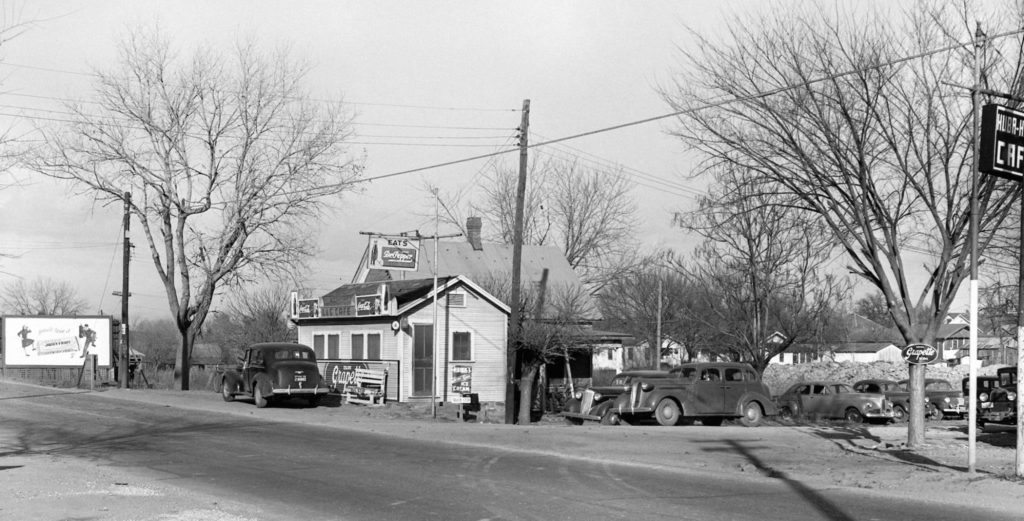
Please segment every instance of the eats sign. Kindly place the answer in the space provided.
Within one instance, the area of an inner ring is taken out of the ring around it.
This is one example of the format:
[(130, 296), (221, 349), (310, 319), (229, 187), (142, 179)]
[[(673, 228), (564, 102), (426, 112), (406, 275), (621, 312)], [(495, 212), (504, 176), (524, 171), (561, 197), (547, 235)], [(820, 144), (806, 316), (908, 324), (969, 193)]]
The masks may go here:
[(369, 247), (369, 260), (368, 265), (370, 269), (384, 269), (413, 271), (417, 270), (419, 247), (419, 240), (402, 237), (371, 237)]

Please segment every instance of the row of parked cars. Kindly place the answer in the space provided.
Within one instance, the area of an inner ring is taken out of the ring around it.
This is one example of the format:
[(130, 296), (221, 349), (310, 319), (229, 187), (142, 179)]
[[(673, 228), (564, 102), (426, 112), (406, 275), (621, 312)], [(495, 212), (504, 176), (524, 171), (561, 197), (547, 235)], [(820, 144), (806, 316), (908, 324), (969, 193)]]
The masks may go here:
[[(835, 381), (811, 381), (794, 384), (782, 394), (773, 398), (755, 370), (746, 363), (686, 363), (669, 371), (638, 370), (619, 373), (608, 385), (587, 388), (576, 392), (563, 409), (563, 415), (568, 423), (579, 424), (589, 420), (612, 425), (653, 419), (661, 425), (689, 424), (699, 421), (705, 425), (720, 425), (725, 419), (738, 419), (743, 425), (756, 426), (767, 416), (843, 419), (852, 422), (870, 421), (884, 423), (906, 420), (910, 409), (910, 380), (895, 381), (876, 379), (861, 380), (851, 385)], [(986, 393), (980, 393), (979, 421), (1016, 424), (1016, 367), (1000, 370)], [(963, 392), (942, 379), (925, 379), (926, 418), (935, 420), (950, 416), (962, 418), (968, 411)]]

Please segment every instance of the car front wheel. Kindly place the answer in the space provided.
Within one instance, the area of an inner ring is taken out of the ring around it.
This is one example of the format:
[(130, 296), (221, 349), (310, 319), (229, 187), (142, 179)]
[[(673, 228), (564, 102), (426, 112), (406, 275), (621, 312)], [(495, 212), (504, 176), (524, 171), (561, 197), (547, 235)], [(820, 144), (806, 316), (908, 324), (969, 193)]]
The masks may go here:
[(844, 418), (851, 423), (861, 423), (864, 421), (864, 417), (862, 413), (857, 409), (853, 407), (849, 407), (845, 412)]
[(747, 427), (755, 427), (761, 424), (763, 417), (763, 412), (760, 405), (756, 402), (748, 402), (744, 409), (744, 414), (740, 419), (741, 424)]
[(622, 423), (620, 414), (614, 410), (608, 410), (602, 417), (600, 421), (601, 425), (619, 425)]
[(894, 418), (894, 422), (899, 423), (907, 421), (908, 417), (907, 411), (904, 407), (900, 405), (893, 406)]
[(658, 424), (664, 426), (673, 426), (677, 424), (681, 416), (681, 412), (678, 405), (671, 398), (663, 398), (657, 405), (655, 414)]
[(221, 389), (222, 399), (226, 402), (232, 402), (235, 398), (232, 389), (233, 386), (229, 385), (226, 381), (221, 381)]

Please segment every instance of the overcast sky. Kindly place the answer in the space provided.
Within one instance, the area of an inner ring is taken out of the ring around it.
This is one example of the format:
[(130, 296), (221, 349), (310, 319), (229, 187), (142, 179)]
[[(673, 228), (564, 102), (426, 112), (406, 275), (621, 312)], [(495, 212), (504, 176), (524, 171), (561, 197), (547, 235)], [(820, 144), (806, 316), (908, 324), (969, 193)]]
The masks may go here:
[[(307, 85), (317, 99), (344, 99), (357, 113), (352, 151), (366, 156), (365, 176), (370, 178), (497, 151), (514, 145), (523, 99), (531, 99), (530, 141), (539, 142), (671, 113), (656, 91), (679, 65), (678, 49), (688, 45), (685, 25), (711, 32), (736, 9), (762, 3), (709, 0), (452, 2), (424, 1), (355, 2), (341, 1), (270, 2), (266, 1), (31, 1), (14, 13), (7, 3), (6, 16), (37, 21), (0, 49), (0, 121), (24, 141), (39, 137), (31, 128), (61, 123), (65, 100), (88, 100), (92, 94), (91, 70), (113, 68), (116, 43), (127, 27), (158, 23), (186, 55), (200, 44), (226, 45), (250, 37), (269, 49), (285, 43), (315, 66)], [(18, 256), (0, 260), (0, 281), (41, 276), (73, 283), (90, 303), (90, 311), (119, 314), (120, 301), (110, 293), (121, 288), (120, 207), (97, 207), (87, 197), (74, 195), (69, 187), (19, 170), (17, 186), (0, 190), (0, 251)], [(309, 224), (321, 238), (321, 250), (304, 282), (322, 294), (349, 281), (367, 240), (359, 231), (432, 233), (433, 197), (421, 188), (428, 182), (449, 190), (476, 185), (490, 164), (483, 160), (365, 183), (344, 198), (324, 225)], [(691, 208), (702, 184), (687, 178), (696, 159), (666, 133), (672, 120), (668, 119), (574, 140), (537, 151), (595, 166), (620, 165), (631, 178), (643, 221), (637, 235), (644, 248), (667, 247), (688, 251), (693, 240), (671, 225), (672, 212)], [(132, 241), (138, 245), (131, 267), (133, 317), (166, 317), (168, 307), (138, 224), (132, 226)], [(502, 158), (515, 165), (515, 154)]]

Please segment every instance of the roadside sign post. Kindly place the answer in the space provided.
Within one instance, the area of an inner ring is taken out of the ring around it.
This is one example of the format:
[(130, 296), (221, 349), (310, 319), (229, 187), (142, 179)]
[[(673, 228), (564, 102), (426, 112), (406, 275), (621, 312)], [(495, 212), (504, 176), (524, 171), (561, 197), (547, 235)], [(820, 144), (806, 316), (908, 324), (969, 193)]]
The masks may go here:
[[(987, 104), (982, 111), (979, 152), (977, 164), (980, 172), (1001, 177), (1024, 184), (1024, 113), (1007, 107), (995, 104)], [(1021, 255), (1018, 278), (1017, 343), (1017, 363), (1018, 371), (1024, 364), (1024, 295), (1024, 218), (1021, 218)], [(1017, 405), (1017, 419), (1015, 472), (1018, 477), (1024, 477), (1024, 403), (1018, 396)], [(973, 370), (971, 376), (971, 395), (969, 429), (975, 429), (975, 380)], [(1022, 196), (1021, 207), (1024, 216), (1024, 196)], [(970, 439), (972, 450), (974, 441), (973, 435)]]

